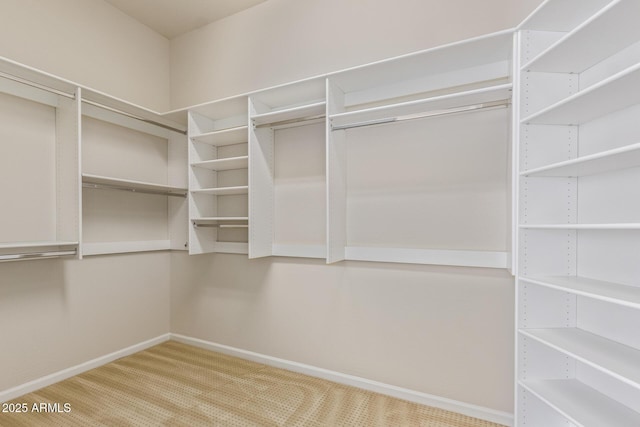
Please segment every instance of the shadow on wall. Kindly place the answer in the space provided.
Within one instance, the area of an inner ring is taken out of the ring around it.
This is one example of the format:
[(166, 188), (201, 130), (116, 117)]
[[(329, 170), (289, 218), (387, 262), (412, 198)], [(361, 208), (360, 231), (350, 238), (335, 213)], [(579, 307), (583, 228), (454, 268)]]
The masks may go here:
[(0, 311), (5, 312), (12, 307), (19, 307), (23, 304), (41, 300), (47, 301), (49, 305), (65, 305), (65, 274), (64, 261), (57, 259), (47, 260), (24, 261), (0, 263)]

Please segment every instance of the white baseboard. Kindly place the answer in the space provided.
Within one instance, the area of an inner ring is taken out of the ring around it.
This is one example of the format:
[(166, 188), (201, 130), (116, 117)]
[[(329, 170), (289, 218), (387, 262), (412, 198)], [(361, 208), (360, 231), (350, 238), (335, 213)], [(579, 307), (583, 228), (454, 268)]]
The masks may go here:
[(378, 393), (413, 402), (455, 412), (508, 426), (513, 426), (514, 420), (513, 414), (424, 393), (358, 377), (308, 365), (253, 352), (215, 343), (178, 334), (171, 334), (171, 340), (248, 360), (267, 365), (289, 370)]
[(143, 342), (117, 351), (60, 371), (12, 388), (4, 391), (0, 391), (0, 402), (5, 402), (69, 378), (95, 368), (99, 367), (115, 360), (141, 351), (167, 341), (171, 338), (170, 334), (164, 334), (155, 338)]

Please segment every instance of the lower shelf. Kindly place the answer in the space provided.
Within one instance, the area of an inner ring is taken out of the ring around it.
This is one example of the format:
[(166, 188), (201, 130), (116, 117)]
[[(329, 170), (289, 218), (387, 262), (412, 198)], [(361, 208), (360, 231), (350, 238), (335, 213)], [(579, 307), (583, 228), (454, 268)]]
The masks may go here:
[(401, 263), (477, 267), (498, 268), (508, 268), (508, 252), (486, 251), (456, 250), (437, 250), (425, 249), (391, 248), (367, 247), (345, 247), (345, 256), (346, 260), (367, 261)]
[(110, 242), (84, 243), (82, 247), (82, 255), (86, 256), (112, 254), (159, 251), (171, 250), (171, 242), (168, 240), (154, 240), (150, 241), (130, 241)]
[(520, 382), (520, 386), (537, 397), (574, 424), (581, 427), (602, 427), (606, 426), (625, 427), (635, 427), (640, 426), (640, 414), (608, 397), (577, 380), (529, 380)]
[(548, 329), (526, 329), (518, 331), (522, 336), (526, 336), (567, 355), (636, 388), (640, 389), (640, 350), (616, 342), (577, 328), (550, 328)]

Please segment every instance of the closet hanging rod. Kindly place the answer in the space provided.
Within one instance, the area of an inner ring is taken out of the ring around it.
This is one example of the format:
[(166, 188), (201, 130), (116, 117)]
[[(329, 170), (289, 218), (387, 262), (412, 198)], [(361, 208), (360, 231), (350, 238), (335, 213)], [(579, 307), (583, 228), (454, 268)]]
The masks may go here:
[(504, 99), (495, 101), (452, 108), (424, 113), (419, 113), (387, 118), (365, 121), (335, 126), (331, 126), (331, 131), (363, 127), (377, 125), (387, 124), (400, 122), (434, 117), (446, 115), (463, 113), (503, 107), (510, 105), (510, 99)]
[(317, 115), (299, 118), (279, 121), (269, 123), (265, 123), (253, 126), (257, 129), (259, 128), (272, 127), (294, 124), (302, 123), (312, 121), (317, 121), (325, 118), (326, 116), (325, 114)]
[(103, 109), (146, 123), (160, 127), (183, 135), (187, 135), (187, 131), (180, 129), (158, 122), (140, 117), (133, 114), (122, 111), (118, 109), (101, 104), (97, 102), (84, 99), (82, 99), (82, 102)]
[(100, 189), (115, 190), (133, 192), (137, 193), (157, 195), (179, 197), (187, 197), (187, 194), (186, 190), (180, 190), (180, 192), (175, 192), (159, 190), (143, 189), (136, 188), (124, 186), (112, 185), (104, 184), (82, 183), (83, 188)]
[(240, 224), (236, 225), (232, 224), (198, 224), (197, 222), (193, 222), (193, 226), (197, 228), (226, 228), (230, 229), (235, 228), (248, 228), (248, 225), (244, 225)]
[[(185, 135), (188, 133), (185, 130), (176, 128), (162, 123), (140, 117), (133, 114), (122, 111), (118, 109), (101, 104), (97, 102), (84, 99), (82, 99), (82, 102), (134, 119)], [(22, 84), (71, 99), (75, 99), (75, 93), (69, 93), (38, 83), (10, 74), (4, 72), (0, 72), (0, 77)]]
[(16, 76), (4, 72), (0, 72), (0, 77), (19, 83), (42, 90), (71, 99), (75, 99), (75, 94), (70, 94), (47, 86)]
[(61, 251), (39, 252), (26, 253), (12, 254), (4, 254), (0, 255), (0, 262), (7, 261), (12, 261), (32, 259), (42, 259), (59, 257), (66, 256), (74, 256), (77, 254), (77, 250), (73, 250)]

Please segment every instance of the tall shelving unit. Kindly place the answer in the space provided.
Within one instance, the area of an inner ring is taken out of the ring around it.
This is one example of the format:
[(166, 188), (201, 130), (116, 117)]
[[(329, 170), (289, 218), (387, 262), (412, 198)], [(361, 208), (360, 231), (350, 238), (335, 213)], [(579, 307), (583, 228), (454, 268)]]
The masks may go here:
[(249, 207), (248, 196), (249, 192), (248, 171), (249, 165), (247, 111), (247, 97), (243, 96), (220, 102), (198, 106), (189, 111), (189, 145), (188, 152), (189, 176), (189, 254), (215, 253), (228, 253), (247, 254), (249, 250)]
[(516, 342), (516, 423), (520, 426), (640, 426), (640, 336), (636, 330), (640, 320), (640, 165), (638, 153), (640, 137), (640, 28), (635, 21), (640, 14), (640, 3), (634, 0), (551, 1), (546, 2), (524, 22), (517, 36), (520, 91), (517, 178), (517, 222), (515, 231), (518, 235)]

